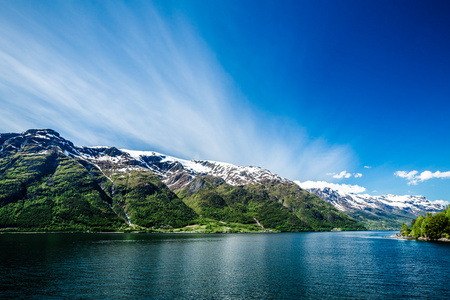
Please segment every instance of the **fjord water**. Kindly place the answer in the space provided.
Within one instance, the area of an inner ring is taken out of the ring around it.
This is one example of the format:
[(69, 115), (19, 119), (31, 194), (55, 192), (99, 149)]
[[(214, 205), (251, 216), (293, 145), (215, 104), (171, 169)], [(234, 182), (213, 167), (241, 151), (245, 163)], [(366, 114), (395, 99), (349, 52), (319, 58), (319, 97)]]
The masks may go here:
[(292, 299), (301, 298), (320, 299), (347, 298), (370, 299), (403, 298), (450, 298), (450, 244), (399, 240), (385, 237), (393, 232), (324, 232), (320, 233), (230, 234), (201, 235), (193, 234), (0, 234), (0, 298), (93, 299), (138, 299), (169, 299), (180, 298), (203, 299)]

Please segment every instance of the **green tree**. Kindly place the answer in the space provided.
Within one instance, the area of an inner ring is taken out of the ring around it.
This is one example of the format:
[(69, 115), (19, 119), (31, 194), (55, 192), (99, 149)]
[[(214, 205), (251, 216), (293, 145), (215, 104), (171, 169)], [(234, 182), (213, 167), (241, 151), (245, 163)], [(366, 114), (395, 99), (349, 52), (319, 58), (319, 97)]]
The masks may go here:
[(422, 236), (422, 231), (421, 229), (422, 223), (425, 218), (424, 216), (419, 216), (415, 221), (413, 226), (412, 227), (410, 235), (415, 237), (417, 238)]
[(442, 213), (437, 213), (433, 216), (430, 216), (426, 218), (426, 222), (423, 222), (422, 227), (423, 225), (423, 230), (422, 234), (431, 239), (437, 239), (441, 237), (445, 232), (445, 231), (449, 224), (449, 220), (444, 213), (440, 212)]
[(410, 234), (411, 230), (405, 223), (402, 223), (402, 225), (400, 233), (403, 236), (408, 236)]

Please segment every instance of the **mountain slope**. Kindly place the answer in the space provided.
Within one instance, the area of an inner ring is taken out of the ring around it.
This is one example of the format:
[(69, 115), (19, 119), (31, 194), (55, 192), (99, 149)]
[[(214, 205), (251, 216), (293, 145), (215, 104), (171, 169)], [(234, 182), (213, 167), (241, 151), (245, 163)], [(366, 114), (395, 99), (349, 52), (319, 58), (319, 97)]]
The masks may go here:
[[(186, 161), (154, 152), (123, 150), (112, 147), (79, 147), (61, 137), (57, 132), (49, 129), (33, 129), (20, 134), (0, 134), (0, 210), (4, 212), (0, 225), (4, 227), (41, 228), (51, 229), (61, 225), (61, 230), (98, 230), (102, 227), (112, 229), (131, 227), (139, 229), (181, 227), (193, 223), (199, 215), (222, 222), (234, 222), (285, 231), (328, 230), (338, 227), (351, 230), (365, 229), (324, 201), (300, 188), (291, 181), (258, 167), (240, 167), (225, 163), (201, 160)], [(35, 215), (35, 221), (28, 223), (20, 216), (22, 211)]]
[(271, 197), (263, 184), (252, 184), (244, 186), (233, 186), (227, 183), (221, 178), (210, 176), (199, 176), (178, 193), (184, 199), (185, 203), (191, 207), (200, 215), (228, 222), (236, 222), (244, 224), (254, 224), (255, 222), (266, 228), (272, 228), (283, 231), (310, 231), (314, 229), (298, 218), (279, 202)]
[(102, 230), (112, 230), (121, 226), (123, 222), (110, 208), (110, 199), (100, 187), (101, 178), (90, 172), (80, 164), (66, 156), (51, 150), (43, 151), (36, 154), (27, 153), (34, 148), (25, 144), (21, 152), (6, 158), (0, 159), (0, 227), (43, 228), (50, 230), (96, 230), (102, 228)]
[(180, 197), (199, 214), (205, 216), (231, 222), (238, 222), (246, 224), (256, 222), (266, 228), (273, 228), (283, 231), (307, 231), (330, 230), (337, 227), (347, 230), (363, 230), (364, 228), (343, 214), (336, 211), (334, 207), (315, 196), (301, 189), (292, 182), (284, 181), (269, 180), (242, 186), (233, 186), (227, 183), (222, 179), (210, 176), (199, 176), (179, 192)]
[[(77, 231), (94, 230), (116, 230), (133, 224), (144, 227), (175, 226), (183, 226), (198, 215), (188, 207), (155, 176), (148, 172), (135, 172), (114, 174), (110, 171), (107, 177), (97, 163), (102, 164), (105, 171), (109, 171), (110, 161), (123, 154), (114, 148), (96, 148), (76, 147), (70, 142), (60, 137), (58, 133), (51, 130), (30, 130), (22, 134), (0, 134), (1, 145), (0, 152), (0, 227), (9, 227), (32, 228), (46, 230), (73, 230)], [(97, 157), (98, 161), (84, 159), (84, 157)]]
[(402, 223), (410, 223), (410, 221), (420, 215), (424, 215), (428, 212), (438, 212), (445, 208), (443, 204), (434, 203), (422, 196), (403, 195), (405, 196), (391, 195), (373, 196), (366, 194), (357, 194), (324, 186), (324, 182), (295, 182), (317, 196), (331, 204), (337, 209), (347, 214), (369, 229), (376, 230), (387, 230), (400, 229)]
[(124, 174), (122, 173), (115, 174), (111, 176), (111, 181), (107, 183), (107, 188), (118, 207), (117, 210), (123, 209), (126, 216), (131, 223), (147, 228), (154, 227), (181, 227), (186, 225), (198, 215), (182, 202), (166, 185), (161, 182), (157, 176), (149, 172), (139, 171), (132, 171)]

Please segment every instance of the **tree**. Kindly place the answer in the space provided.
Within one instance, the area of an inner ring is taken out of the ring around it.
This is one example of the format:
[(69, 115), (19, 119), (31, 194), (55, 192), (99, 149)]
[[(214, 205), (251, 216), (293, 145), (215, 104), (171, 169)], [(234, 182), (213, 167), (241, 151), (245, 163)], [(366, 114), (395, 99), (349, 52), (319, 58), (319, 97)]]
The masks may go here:
[(424, 229), (423, 235), (424, 233), (428, 238), (432, 239), (436, 239), (440, 238), (444, 234), (447, 227), (448, 227), (449, 221), (445, 214), (441, 212), (442, 213), (437, 213), (433, 216), (428, 217), (426, 218), (426, 222), (423, 223)]
[(405, 223), (402, 223), (402, 225), (400, 233), (403, 236), (408, 236), (410, 234), (411, 230)]
[(419, 216), (416, 220), (413, 226), (412, 227), (411, 231), (411, 235), (417, 238), (421, 236), (422, 236), (422, 231), (421, 229), (422, 223), (425, 218), (424, 216)]

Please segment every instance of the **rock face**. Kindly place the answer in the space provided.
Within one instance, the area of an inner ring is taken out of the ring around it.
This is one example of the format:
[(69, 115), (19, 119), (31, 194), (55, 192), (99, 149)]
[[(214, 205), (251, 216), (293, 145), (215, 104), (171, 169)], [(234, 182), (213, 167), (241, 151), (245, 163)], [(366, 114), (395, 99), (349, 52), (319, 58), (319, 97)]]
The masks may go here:
[[(331, 204), (337, 209), (356, 219), (356, 220), (370, 229), (400, 229), (402, 223), (410, 223), (412, 219), (416, 218), (420, 215), (424, 215), (428, 212), (435, 213), (443, 210), (446, 207), (442, 204), (434, 203), (422, 196), (404, 195), (402, 196), (389, 194), (380, 196), (373, 196), (366, 194), (358, 194), (341, 191), (327, 187), (312, 187), (310, 181), (307, 190), (315, 195)], [(303, 183), (298, 183), (301, 187)]]

